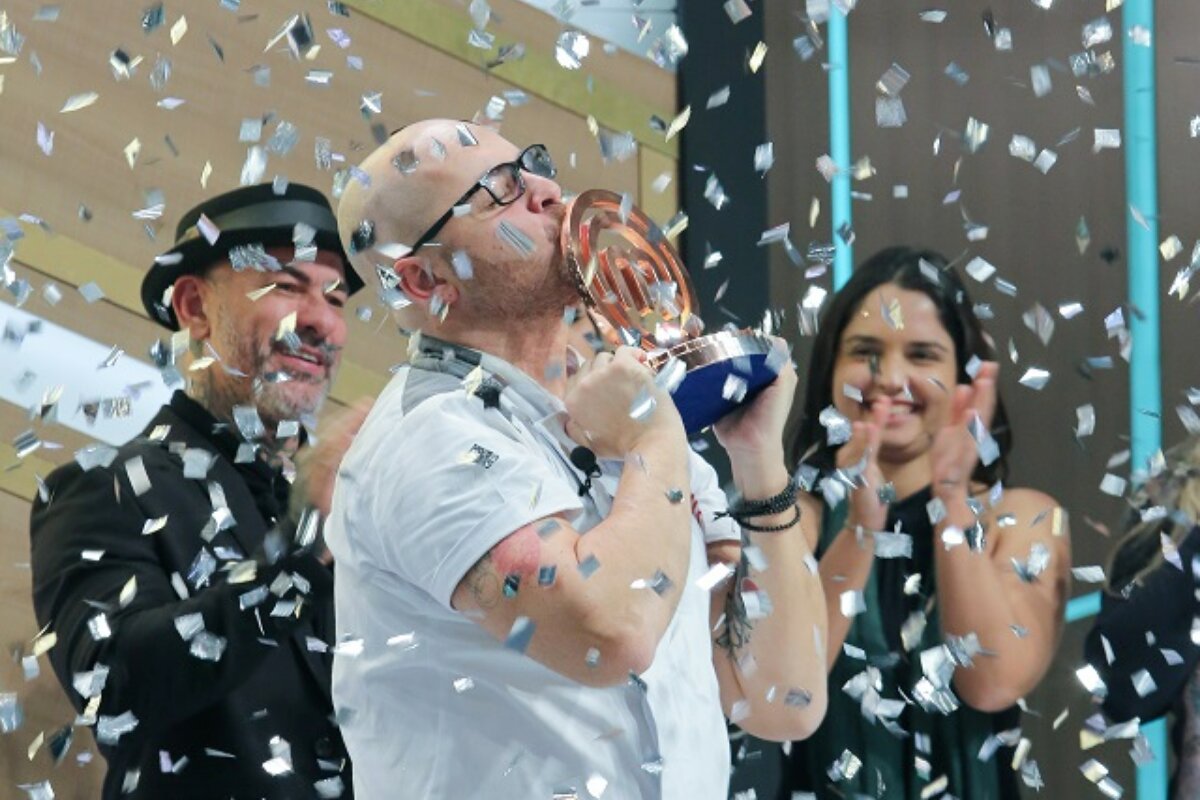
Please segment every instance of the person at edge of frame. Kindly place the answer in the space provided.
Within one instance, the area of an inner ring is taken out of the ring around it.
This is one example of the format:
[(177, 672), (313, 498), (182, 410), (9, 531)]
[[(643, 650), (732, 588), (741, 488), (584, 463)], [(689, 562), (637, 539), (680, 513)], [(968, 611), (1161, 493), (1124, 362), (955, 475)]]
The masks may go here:
[(332, 208), (320, 191), (294, 184), (248, 186), (208, 199), (182, 216), (173, 249), (157, 258), (142, 282), (142, 300), (151, 318), (176, 334), (153, 353), (168, 371), (189, 351), (186, 388), (175, 392), (140, 436), (117, 449), (92, 445), (50, 475), (32, 509), (31, 536), (34, 608), (39, 622), (58, 637), (48, 654), (60, 683), (93, 730), (107, 765), (103, 798), (350, 798), (352, 779), (343, 741), (331, 715), (329, 643), (333, 640), (332, 564), (320, 533), (338, 463), (370, 405), (364, 400), (325, 422), (319, 443), (311, 431), (334, 378), (346, 336), (342, 305), (362, 284), (339, 245)]
[(1109, 580), (1101, 597), (1101, 609), (1085, 642), (1084, 655), (1101, 684), (1088, 687), (1102, 698), (1102, 708), (1112, 723), (1146, 722), (1172, 714), (1171, 742), (1176, 758), (1168, 796), (1175, 798), (1200, 797), (1200, 635), (1198, 590), (1200, 542), (1200, 436), (1192, 435), (1166, 452), (1160, 467), (1130, 498), (1132, 508), (1126, 536), (1115, 546), (1107, 571)]

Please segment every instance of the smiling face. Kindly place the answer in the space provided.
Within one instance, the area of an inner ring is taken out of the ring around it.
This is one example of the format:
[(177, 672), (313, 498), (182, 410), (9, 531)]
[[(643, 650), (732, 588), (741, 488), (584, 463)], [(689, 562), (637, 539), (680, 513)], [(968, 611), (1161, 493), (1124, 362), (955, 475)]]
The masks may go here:
[[(290, 263), (294, 249), (285, 247), (267, 249), (283, 266), (281, 271), (234, 270), (227, 264), (216, 266), (197, 282), (204, 312), (204, 325), (190, 325), (194, 339), (204, 338), (222, 359), (194, 378), (209, 411), (225, 419), (234, 405), (255, 405), (269, 430), (283, 420), (297, 420), (317, 412), (327, 396), (341, 358), (347, 327), (341, 311), (347, 299), (343, 263), (337, 254), (321, 250), (314, 261)], [(295, 313), (294, 332), (300, 344), (290, 348), (288, 337), (280, 338), (281, 322)], [(258, 293), (273, 284), (263, 295)]]
[[(868, 419), (871, 405), (883, 397), (891, 398), (891, 411), (884, 430), (879, 455), (881, 462), (904, 464), (926, 457), (933, 437), (948, 420), (951, 396), (958, 373), (954, 342), (940, 319), (937, 306), (927, 294), (886, 283), (869, 293), (852, 315), (841, 336), (835, 357), (831, 390), (836, 409), (853, 421)], [(850, 394), (861, 395), (861, 402)]]

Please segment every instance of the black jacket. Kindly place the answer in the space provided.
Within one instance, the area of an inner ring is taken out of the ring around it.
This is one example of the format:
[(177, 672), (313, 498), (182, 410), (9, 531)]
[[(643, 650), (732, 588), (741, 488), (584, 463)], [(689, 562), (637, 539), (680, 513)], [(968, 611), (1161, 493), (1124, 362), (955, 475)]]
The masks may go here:
[[(55, 470), (45, 482), (49, 500), (34, 502), (31, 525), (34, 607), (40, 624), (57, 633), (57, 642), (47, 655), (77, 710), (97, 716), (96, 734), (109, 767), (104, 786), (104, 798), (305, 798), (338, 796), (351, 797), (351, 783), (344, 745), (331, 717), (329, 654), (321, 652), (333, 637), (332, 572), (310, 554), (291, 552), (268, 559), (263, 540), (286, 504), (287, 481), (264, 463), (234, 464), (237, 442), (232, 434), (213, 430), (214, 419), (179, 391), (139, 438), (120, 448), (110, 464), (83, 470), (77, 461)], [(95, 694), (79, 676), (99, 666), (108, 670), (97, 709), (81, 692)], [(203, 465), (206, 452), (214, 456), (203, 478), (185, 477), (184, 462)], [(130, 711), (137, 725), (123, 734), (119, 722)], [(156, 521), (160, 528), (146, 534), (147, 521)], [(121, 788), (137, 782), (132, 794)]]
[[(1162, 550), (1158, 539), (1152, 537), (1136, 544), (1128, 542), (1117, 552), (1109, 582), (1121, 592), (1103, 592), (1101, 609), (1085, 642), (1085, 658), (1097, 671), (1108, 689), (1102, 707), (1110, 719), (1118, 723), (1137, 717), (1144, 723), (1173, 711), (1177, 713), (1171, 739), (1177, 754), (1182, 740), (1185, 687), (1200, 665), (1200, 644), (1195, 637), (1196, 621), (1200, 616), (1200, 603), (1196, 561), (1200, 554), (1200, 527), (1195, 527), (1178, 543), (1179, 567), (1166, 560), (1131, 586), (1129, 581)], [(1142, 682), (1140, 688), (1133, 682), (1136, 675)], [(1110, 650), (1114, 657), (1111, 665), (1107, 657)], [(1152, 682), (1147, 682), (1143, 670)]]

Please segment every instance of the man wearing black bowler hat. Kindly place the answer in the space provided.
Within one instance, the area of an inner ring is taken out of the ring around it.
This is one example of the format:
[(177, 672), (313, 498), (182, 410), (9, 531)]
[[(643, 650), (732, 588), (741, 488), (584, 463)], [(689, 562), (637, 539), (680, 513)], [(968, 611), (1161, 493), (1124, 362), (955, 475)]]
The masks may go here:
[(241, 188), (208, 200), (183, 215), (173, 249), (155, 259), (142, 284), (142, 298), (150, 317), (175, 333), (159, 354), (165, 362), (177, 355), (187, 361), (187, 384), (160, 410), (141, 436), (117, 450), (98, 450), (52, 472), (31, 520), (34, 607), (40, 623), (58, 636), (49, 654), (58, 679), (93, 730), (108, 764), (104, 798), (345, 798), (351, 795), (348, 761), (340, 734), (331, 717), (329, 643), (333, 637), (331, 561), (320, 534), (337, 464), (367, 410), (362, 402), (323, 429), (321, 442), (300, 450), (329, 390), (347, 331), (341, 307), (361, 285), (337, 238), (335, 218), (324, 195), (308, 187), (266, 185)]

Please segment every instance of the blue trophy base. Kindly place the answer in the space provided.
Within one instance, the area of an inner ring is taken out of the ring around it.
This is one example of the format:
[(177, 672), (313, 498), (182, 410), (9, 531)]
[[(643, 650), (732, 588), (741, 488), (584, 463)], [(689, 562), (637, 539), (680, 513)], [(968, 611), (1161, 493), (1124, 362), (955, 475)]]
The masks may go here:
[(668, 352), (689, 366), (685, 376), (671, 394), (689, 435), (699, 433), (753, 398), (776, 378), (780, 367), (780, 354), (776, 353), (773, 360), (771, 341), (765, 337), (747, 332), (735, 333), (722, 332), (695, 340), (682, 346), (687, 352), (676, 353), (674, 348)]

